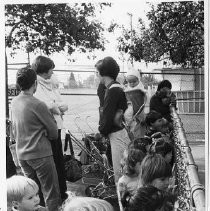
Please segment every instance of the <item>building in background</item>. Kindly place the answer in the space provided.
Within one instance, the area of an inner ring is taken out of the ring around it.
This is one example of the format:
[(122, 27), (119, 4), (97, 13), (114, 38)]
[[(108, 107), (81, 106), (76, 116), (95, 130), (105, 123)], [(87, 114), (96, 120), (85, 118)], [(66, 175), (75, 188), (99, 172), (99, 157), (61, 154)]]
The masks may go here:
[(186, 69), (180, 68), (170, 68), (154, 69), (154, 73), (156, 71), (161, 71), (163, 79), (165, 80), (169, 80), (172, 84), (172, 91), (176, 94), (178, 101), (177, 105), (178, 105), (179, 114), (180, 113), (204, 113), (204, 69), (203, 67), (201, 68), (190, 68)]

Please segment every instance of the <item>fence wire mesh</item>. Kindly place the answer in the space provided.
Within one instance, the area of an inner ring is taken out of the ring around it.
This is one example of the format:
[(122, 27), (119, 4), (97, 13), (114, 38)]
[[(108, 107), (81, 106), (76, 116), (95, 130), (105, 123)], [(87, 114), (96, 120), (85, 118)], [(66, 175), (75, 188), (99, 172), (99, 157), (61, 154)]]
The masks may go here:
[[(174, 108), (171, 109), (173, 120), (173, 126), (174, 128), (173, 135), (175, 146), (175, 169), (174, 167), (175, 173), (176, 182), (178, 189), (178, 206), (177, 210), (183, 211), (200, 210), (205, 209), (205, 202), (204, 189), (201, 184), (198, 175), (197, 167), (195, 164), (193, 157), (191, 153), (191, 149), (185, 135), (185, 132), (180, 118)], [(196, 189), (193, 188), (197, 185)], [(194, 192), (197, 191), (197, 194)]]

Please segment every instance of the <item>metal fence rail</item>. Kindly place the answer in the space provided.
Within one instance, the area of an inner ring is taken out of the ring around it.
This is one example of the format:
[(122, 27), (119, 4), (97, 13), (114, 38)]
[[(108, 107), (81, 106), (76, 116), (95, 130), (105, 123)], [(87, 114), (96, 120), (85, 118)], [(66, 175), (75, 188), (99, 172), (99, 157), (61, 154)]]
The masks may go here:
[(205, 197), (204, 188), (199, 179), (197, 166), (194, 161), (188, 141), (187, 141), (185, 133), (181, 120), (174, 107), (171, 107), (171, 114), (173, 118), (174, 133), (175, 151), (175, 167), (176, 181), (178, 188), (178, 198), (179, 206), (178, 210), (183, 210), (187, 211), (196, 210), (198, 211), (205, 210)]

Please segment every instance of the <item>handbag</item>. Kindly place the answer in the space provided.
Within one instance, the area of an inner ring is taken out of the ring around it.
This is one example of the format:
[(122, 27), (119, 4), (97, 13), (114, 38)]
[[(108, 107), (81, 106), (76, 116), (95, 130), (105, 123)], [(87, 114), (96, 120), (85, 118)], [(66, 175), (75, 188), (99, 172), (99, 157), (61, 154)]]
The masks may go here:
[(64, 154), (64, 165), (66, 180), (70, 182), (75, 182), (80, 179), (82, 178), (82, 163), (74, 157), (73, 145), (72, 144), (71, 138), (69, 134), (66, 134), (65, 141), (64, 152), (66, 152), (69, 144), (70, 151), (70, 155), (68, 155)]
[(82, 165), (80, 161), (79, 161), (71, 155), (64, 155), (64, 162), (65, 172), (66, 180), (70, 182), (75, 182), (80, 179), (82, 178)]

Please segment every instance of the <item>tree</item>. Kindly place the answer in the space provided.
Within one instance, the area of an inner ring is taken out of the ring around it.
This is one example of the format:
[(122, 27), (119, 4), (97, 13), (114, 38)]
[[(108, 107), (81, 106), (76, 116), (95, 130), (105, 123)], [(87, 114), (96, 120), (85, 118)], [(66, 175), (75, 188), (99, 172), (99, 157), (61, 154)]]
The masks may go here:
[(94, 86), (96, 86), (95, 76), (93, 75), (89, 75), (85, 81), (84, 79), (84, 85), (86, 88), (90, 88)]
[(72, 71), (69, 78), (69, 86), (67, 87), (72, 88), (77, 88), (78, 87), (77, 83), (75, 79), (74, 73)]
[(94, 4), (90, 3), (80, 3), (82, 4), (75, 3), (74, 5), (64, 4), (13, 4), (5, 6), (6, 28), (6, 46), (15, 49), (25, 47), (27, 42), (27, 50), (28, 52), (40, 49), (46, 54), (48, 55), (54, 52), (59, 52), (65, 50), (70, 54), (75, 51), (76, 48), (83, 52), (90, 51), (94, 49), (100, 49), (104, 50), (105, 39), (102, 33), (104, 29), (102, 23), (94, 19), (96, 10), (100, 11), (106, 6), (111, 6), (107, 3)]
[(132, 38), (128, 35), (132, 34), (128, 29), (126, 34), (125, 32), (121, 38), (122, 38), (119, 43), (119, 49), (123, 47), (120, 46), (124, 44), (124, 50), (129, 49), (128, 53), (136, 60), (140, 62), (142, 58), (146, 62), (157, 62), (167, 58), (171, 60), (173, 64), (178, 64), (185, 66), (199, 67), (204, 65), (204, 1), (199, 1), (197, 2), (163, 2), (155, 6), (151, 4), (151, 11), (147, 15), (150, 22), (149, 29), (145, 27), (141, 19), (139, 19), (139, 27), (135, 30), (133, 30), (134, 38), (133, 46), (130, 46), (127, 41)]
[(158, 82), (154, 77), (154, 75), (150, 74), (145, 74), (147, 75), (143, 75), (141, 78), (141, 80), (147, 90), (148, 86), (157, 85), (158, 83)]

